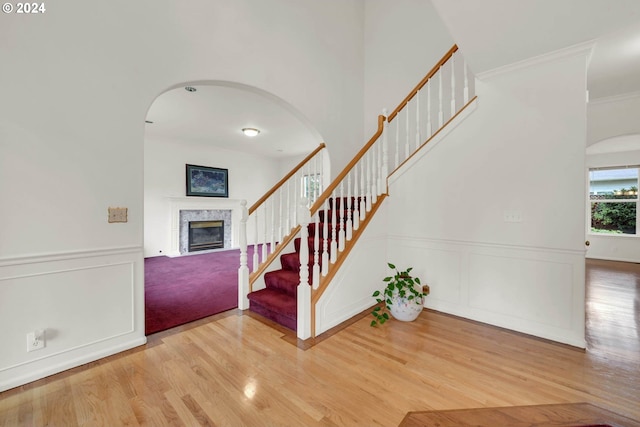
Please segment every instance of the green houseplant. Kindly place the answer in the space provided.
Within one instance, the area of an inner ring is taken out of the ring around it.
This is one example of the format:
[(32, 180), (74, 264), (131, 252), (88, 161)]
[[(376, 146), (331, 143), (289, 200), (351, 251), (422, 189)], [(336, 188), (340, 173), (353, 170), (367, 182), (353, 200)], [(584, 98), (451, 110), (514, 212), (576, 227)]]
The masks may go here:
[(408, 321), (415, 320), (421, 311), (424, 297), (428, 295), (430, 290), (427, 285), (422, 285), (420, 279), (411, 275), (412, 267), (402, 271), (396, 268), (395, 264), (387, 263), (390, 269), (394, 270), (395, 274), (384, 278), (383, 281), (387, 284), (383, 291), (377, 290), (372, 294), (378, 303), (373, 310), (372, 313), (375, 319), (371, 322), (370, 326), (375, 326), (379, 324), (384, 324), (389, 318), (389, 311), (397, 320)]

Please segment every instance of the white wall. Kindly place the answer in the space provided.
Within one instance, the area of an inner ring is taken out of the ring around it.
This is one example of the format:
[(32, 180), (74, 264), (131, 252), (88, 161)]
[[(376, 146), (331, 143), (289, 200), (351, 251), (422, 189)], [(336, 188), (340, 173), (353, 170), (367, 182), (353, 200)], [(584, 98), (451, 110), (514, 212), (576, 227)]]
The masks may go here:
[[(578, 346), (584, 346), (584, 219), (585, 191), (584, 172), (586, 129), (585, 77), (586, 52), (579, 50), (500, 70), (477, 81), (478, 109), (419, 161), (390, 178), (388, 258), (404, 267), (413, 266), (421, 270), (432, 291), (427, 300), (427, 307)], [(506, 217), (519, 216), (522, 222), (507, 222)]]
[[(144, 257), (170, 254), (171, 248), (171, 204), (181, 199), (184, 203), (197, 202), (202, 205), (206, 203), (207, 209), (239, 209), (241, 200), (246, 200), (249, 206), (262, 196), (268, 189), (282, 177), (278, 169), (278, 161), (274, 159), (212, 147), (204, 144), (186, 144), (176, 141), (147, 140), (145, 145), (144, 178), (145, 178), (144, 251)], [(187, 163), (228, 169), (229, 198), (221, 198), (185, 197), (185, 167)], [(233, 221), (233, 246), (238, 247), (238, 221)]]
[[(85, 2), (81, 0), (57, 0), (42, 16), (0, 15), (0, 201), (0, 324), (4, 325), (0, 333), (0, 390), (143, 343), (143, 155), (144, 119), (153, 100), (165, 90), (183, 82), (210, 81), (231, 81), (268, 91), (299, 111), (325, 139), (334, 163), (346, 162), (363, 142), (363, 6), (360, 0), (297, 1), (277, 0), (136, 1)], [(55, 331), (44, 350), (26, 354), (25, 336), (35, 325)], [(127, 316), (133, 327), (108, 326), (110, 317), (100, 313), (118, 312), (123, 307), (132, 307)], [(128, 207), (128, 223), (108, 224), (108, 206)], [(36, 313), (26, 310), (14, 313), (6, 307), (29, 307), (35, 298), (44, 298)], [(104, 268), (116, 261), (130, 266), (130, 275), (119, 268)], [(100, 299), (102, 311), (86, 313)]]
[(603, 98), (591, 100), (588, 105), (588, 129), (587, 134), (588, 138), (587, 145), (591, 145), (600, 141), (614, 137), (624, 135), (636, 134), (640, 133), (640, 120), (637, 119), (640, 112), (640, 93), (632, 93), (626, 95), (607, 98)]
[(390, 114), (407, 95), (453, 45), (454, 41), (429, 0), (395, 0), (392, 4), (384, 0), (365, 0), (365, 70), (364, 79), (365, 97), (364, 109), (365, 137), (367, 141), (377, 130), (377, 118), (385, 107)]

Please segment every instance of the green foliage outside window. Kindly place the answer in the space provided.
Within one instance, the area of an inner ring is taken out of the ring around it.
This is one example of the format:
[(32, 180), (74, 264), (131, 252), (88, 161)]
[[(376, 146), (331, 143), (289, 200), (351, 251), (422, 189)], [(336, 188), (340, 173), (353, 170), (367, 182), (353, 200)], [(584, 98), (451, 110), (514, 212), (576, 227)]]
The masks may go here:
[[(597, 232), (606, 232), (632, 234), (636, 234), (636, 212), (637, 202), (592, 202), (591, 207), (591, 223), (592, 231)], [(622, 194), (628, 191), (637, 191), (637, 187), (632, 187), (631, 190), (622, 189)]]

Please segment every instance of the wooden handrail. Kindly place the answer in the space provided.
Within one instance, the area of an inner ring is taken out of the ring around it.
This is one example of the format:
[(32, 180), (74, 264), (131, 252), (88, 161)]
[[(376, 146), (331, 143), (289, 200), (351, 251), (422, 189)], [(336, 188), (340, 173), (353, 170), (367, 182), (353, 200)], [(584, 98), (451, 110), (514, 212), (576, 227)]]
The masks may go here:
[(313, 151), (276, 184), (268, 191), (256, 202), (249, 208), (248, 212), (249, 216), (253, 212), (272, 195), (298, 171), (312, 158), (320, 151), (326, 147), (325, 143), (323, 142)]
[(440, 68), (441, 66), (445, 64), (458, 49), (458, 46), (454, 44), (453, 46), (427, 74), (418, 84), (388, 117), (388, 122), (391, 122), (396, 116), (399, 112), (417, 93), (436, 73)]
[(326, 198), (330, 197), (333, 191), (341, 182), (349, 172), (364, 155), (368, 150), (377, 140), (383, 131), (385, 118), (383, 115), (378, 115), (378, 128), (374, 135), (371, 138), (355, 156), (350, 162), (324, 191), (310, 209), (311, 216), (322, 206)]

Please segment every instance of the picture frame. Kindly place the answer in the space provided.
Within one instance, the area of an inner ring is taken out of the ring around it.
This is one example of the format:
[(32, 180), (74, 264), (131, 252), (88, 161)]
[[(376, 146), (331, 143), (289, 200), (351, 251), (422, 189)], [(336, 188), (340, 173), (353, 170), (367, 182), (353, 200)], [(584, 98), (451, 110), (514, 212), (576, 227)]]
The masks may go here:
[(211, 197), (228, 197), (228, 169), (219, 168), (186, 164), (186, 196)]

